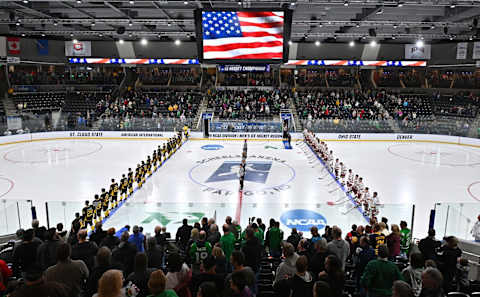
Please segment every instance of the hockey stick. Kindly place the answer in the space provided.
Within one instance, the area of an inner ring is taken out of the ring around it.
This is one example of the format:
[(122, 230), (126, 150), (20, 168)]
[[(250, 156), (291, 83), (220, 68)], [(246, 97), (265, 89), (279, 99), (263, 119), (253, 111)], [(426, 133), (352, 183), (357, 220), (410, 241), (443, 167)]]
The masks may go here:
[(345, 215), (352, 211), (352, 210), (360, 207), (359, 203), (358, 205), (355, 205), (351, 208), (345, 212), (342, 212), (342, 215)]

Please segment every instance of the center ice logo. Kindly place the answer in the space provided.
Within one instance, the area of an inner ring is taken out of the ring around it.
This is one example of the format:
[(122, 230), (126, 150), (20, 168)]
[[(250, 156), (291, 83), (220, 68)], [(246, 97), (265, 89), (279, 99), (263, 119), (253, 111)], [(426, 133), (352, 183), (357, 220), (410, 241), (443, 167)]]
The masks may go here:
[[(253, 182), (258, 183), (265, 184), (266, 182), (272, 166), (272, 161), (247, 161), (246, 164), (245, 181)], [(240, 161), (224, 161), (215, 171), (205, 182), (207, 183), (228, 181), (235, 180), (239, 180)]]
[(280, 218), (281, 222), (289, 228), (295, 228), (299, 231), (310, 231), (311, 227), (316, 226), (319, 230), (325, 228), (327, 221), (324, 216), (320, 214), (310, 210), (300, 209), (294, 209), (296, 210), (291, 210), (282, 214)]

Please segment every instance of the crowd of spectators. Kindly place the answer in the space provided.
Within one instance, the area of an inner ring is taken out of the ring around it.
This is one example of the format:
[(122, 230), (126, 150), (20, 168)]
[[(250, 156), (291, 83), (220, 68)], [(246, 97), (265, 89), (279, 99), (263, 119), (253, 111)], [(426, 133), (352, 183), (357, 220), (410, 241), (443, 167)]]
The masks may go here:
[(215, 115), (222, 119), (244, 119), (249, 120), (270, 118), (275, 115), (278, 115), (281, 109), (289, 107), (288, 100), (291, 96), (291, 93), (287, 92), (273, 91), (265, 91), (253, 89), (239, 91), (231, 90), (221, 90), (213, 91), (208, 94), (207, 93), (208, 107), (215, 110)]
[(201, 78), (201, 73), (199, 69), (195, 69), (173, 68), (175, 69), (171, 69), (171, 74), (172, 76), (171, 81), (171, 85), (179, 85), (183, 86), (186, 85), (195, 86), (199, 85)]
[(172, 239), (166, 227), (156, 226), (152, 236), (144, 235), (144, 228), (126, 226), (117, 232), (114, 228), (104, 230), (99, 222), (92, 233), (80, 228), (78, 217), (73, 221), (69, 232), (64, 231), (62, 223), (51, 229), (39, 226), (39, 221), (34, 220), (31, 229), (17, 231), (18, 241), (10, 244), (11, 250), (9, 255), (0, 260), (0, 292), (12, 297), (115, 297), (138, 296), (166, 297), (185, 296), (216, 297), (287, 296), (304, 297), (379, 296), (412, 297), (443, 297), (447, 292), (458, 291), (468, 293), (476, 289), (468, 279), (469, 264), (458, 247), (458, 240), (452, 236), (437, 240), (433, 228), (418, 244), (411, 241), (411, 232), (405, 221), (389, 226), (387, 218), (362, 226), (354, 225), (345, 235), (338, 226), (325, 226), (323, 235), (317, 226), (313, 226), (308, 235), (291, 228), (291, 234), (284, 234), (278, 221), (270, 219), (268, 228), (260, 218), (253, 218), (247, 226), (241, 226), (230, 217), (226, 218), (220, 232), (215, 220), (204, 217), (198, 222), (190, 222), (185, 218)]
[(157, 69), (144, 68), (146, 69), (141, 69), (139, 72), (140, 81), (145, 85), (164, 85), (162, 86), (168, 85), (170, 78), (170, 73), (171, 73), (169, 69), (161, 69), (155, 68)]

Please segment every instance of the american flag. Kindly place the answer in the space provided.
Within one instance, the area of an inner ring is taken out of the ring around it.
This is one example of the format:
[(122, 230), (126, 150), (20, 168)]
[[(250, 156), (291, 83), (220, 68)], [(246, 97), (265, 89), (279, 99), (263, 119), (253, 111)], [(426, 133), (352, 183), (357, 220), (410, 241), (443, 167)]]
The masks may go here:
[(284, 16), (284, 12), (243, 12), (221, 11), (202, 11), (203, 47), (204, 59), (281, 59), (283, 56), (283, 36)]

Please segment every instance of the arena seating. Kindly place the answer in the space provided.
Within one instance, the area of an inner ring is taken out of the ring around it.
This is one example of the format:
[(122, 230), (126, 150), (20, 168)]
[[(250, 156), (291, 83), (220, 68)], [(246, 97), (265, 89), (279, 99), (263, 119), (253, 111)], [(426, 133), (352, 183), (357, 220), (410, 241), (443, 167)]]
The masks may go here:
[(303, 87), (326, 87), (325, 70), (302, 69), (301, 69), (298, 72), (297, 78), (297, 82), (298, 86)]
[(288, 107), (287, 99), (289, 95), (288, 92), (280, 94), (279, 92), (263, 91), (252, 89), (247, 92), (239, 91), (215, 91), (208, 95), (207, 94), (208, 103), (208, 107), (214, 109), (215, 115), (221, 119), (245, 119), (249, 120), (254, 119), (271, 119), (275, 116), (279, 115), (280, 109)]
[(66, 94), (63, 92), (56, 93), (18, 93), (13, 95), (12, 98), (19, 111), (26, 112), (35, 112), (54, 111), (58, 111), (64, 106), (65, 102), (65, 98)]
[(406, 118), (411, 119), (431, 119), (433, 113), (431, 104), (431, 99), (428, 95), (416, 94), (402, 94), (388, 93), (384, 96), (380, 97), (380, 102), (385, 108), (388, 111), (389, 115), (395, 119), (402, 120)]
[(451, 116), (472, 118), (476, 117), (478, 109), (480, 105), (480, 101), (478, 97), (474, 96), (466, 96), (458, 94), (454, 96), (438, 96), (433, 100), (435, 108), (435, 114), (446, 116)]
[(169, 81), (170, 81), (171, 73), (168, 69), (152, 69), (144, 68), (146, 69), (142, 69), (139, 71), (140, 81), (145, 85), (161, 85), (165, 86), (168, 85)]
[(172, 68), (171, 71), (172, 78), (171, 79), (171, 85), (175, 85), (182, 86), (186, 85), (193, 86), (197, 86), (200, 82), (201, 78), (201, 74), (199, 69), (197, 68), (186, 69), (182, 68)]

